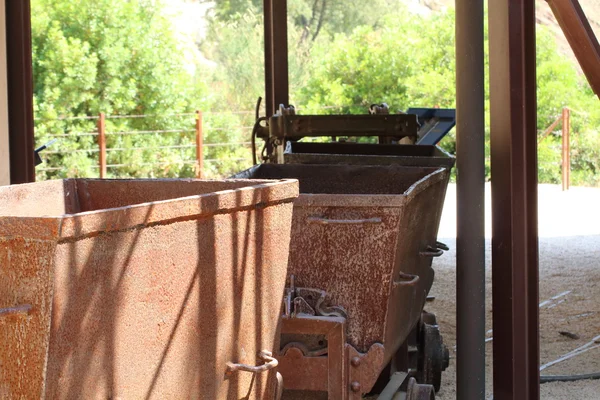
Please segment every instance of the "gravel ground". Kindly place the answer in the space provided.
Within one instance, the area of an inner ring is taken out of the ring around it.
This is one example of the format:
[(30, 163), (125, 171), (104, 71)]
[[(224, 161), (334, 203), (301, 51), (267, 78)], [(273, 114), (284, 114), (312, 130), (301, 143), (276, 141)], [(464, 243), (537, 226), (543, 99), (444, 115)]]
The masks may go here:
[[(540, 304), (541, 364), (547, 363), (591, 341), (600, 334), (600, 211), (596, 208), (600, 201), (600, 189), (590, 188), (575, 188), (563, 193), (557, 185), (539, 185)], [(451, 358), (456, 355), (455, 320), (455, 271), (456, 189), (454, 185), (449, 185), (439, 238), (453, 249), (435, 261), (436, 279), (431, 293), (436, 299), (427, 305), (428, 310), (436, 313), (444, 339), (451, 349)], [(600, 399), (600, 380), (569, 383), (548, 383), (541, 386), (542, 399)], [(600, 347), (544, 370), (543, 374), (571, 374), (588, 373), (600, 371)], [(491, 331), (491, 270), (489, 192), (489, 185), (486, 189), (487, 261), (487, 329)], [(454, 359), (443, 377), (443, 385), (437, 400), (456, 399)], [(492, 342), (487, 343), (487, 398), (491, 398), (492, 388), (491, 378)], [(558, 331), (567, 331), (578, 335), (580, 339), (572, 339), (561, 335)]]

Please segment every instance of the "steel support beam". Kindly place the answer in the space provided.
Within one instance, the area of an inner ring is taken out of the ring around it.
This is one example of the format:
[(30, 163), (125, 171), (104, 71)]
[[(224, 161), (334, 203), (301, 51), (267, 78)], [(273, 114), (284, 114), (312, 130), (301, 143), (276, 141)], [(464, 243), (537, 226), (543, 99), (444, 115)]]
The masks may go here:
[(6, 36), (6, 13), (5, 0), (0, 0), (0, 186), (10, 184), (10, 160), (9, 141), (8, 118), (8, 100), (7, 77)]
[(266, 116), (271, 117), (277, 110), (280, 104), (289, 105), (288, 58), (287, 25), (287, 0), (263, 0), (264, 12), (265, 52), (265, 98)]
[(10, 175), (12, 184), (31, 182), (35, 181), (34, 146), (33, 104), (32, 54), (31, 33), (30, 0), (6, 0), (6, 25), (7, 59), (8, 102), (9, 141), (10, 155)]
[(484, 0), (456, 0), (457, 127), (457, 167), (458, 171), (457, 190), (457, 380), (457, 398), (463, 400), (478, 400), (485, 399), (485, 140), (484, 51)]
[(600, 97), (600, 45), (588, 20), (578, 0), (547, 0), (576, 57), (592, 88), (598, 97)]
[(537, 193), (537, 160), (535, 8), (535, 0), (489, 0), (489, 7), (491, 132), (492, 202), (492, 255), (493, 329), (494, 399), (533, 400), (539, 399), (539, 339), (538, 272)]

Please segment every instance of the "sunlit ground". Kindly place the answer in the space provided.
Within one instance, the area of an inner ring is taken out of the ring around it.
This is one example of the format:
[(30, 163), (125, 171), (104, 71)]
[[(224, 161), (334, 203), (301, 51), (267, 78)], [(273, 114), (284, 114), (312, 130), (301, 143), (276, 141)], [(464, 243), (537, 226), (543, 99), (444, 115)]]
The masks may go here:
[[(539, 185), (539, 194), (540, 309), (541, 363), (544, 364), (557, 359), (569, 352), (593, 341), (600, 333), (600, 209), (600, 188), (573, 188), (564, 192), (556, 185)], [(428, 310), (436, 313), (444, 339), (450, 348), (452, 357), (456, 357), (455, 290), (456, 262), (455, 258), (456, 214), (456, 185), (449, 185), (439, 238), (451, 247), (451, 251), (435, 261), (436, 279), (431, 293), (436, 299), (427, 306)], [(600, 399), (600, 380), (569, 383), (558, 383), (542, 384), (542, 399)], [(600, 371), (600, 348), (596, 348), (545, 369), (542, 373), (549, 375), (580, 374)], [(488, 339), (493, 337), (491, 319), (491, 264), (490, 241), (491, 236), (490, 187), (486, 185), (487, 298), (486, 302)], [(438, 395), (438, 399), (447, 400), (456, 398), (454, 359), (444, 376), (442, 389)], [(492, 339), (487, 344), (487, 397), (491, 398), (492, 386)], [(572, 339), (560, 334), (561, 330), (577, 335), (580, 339)]]

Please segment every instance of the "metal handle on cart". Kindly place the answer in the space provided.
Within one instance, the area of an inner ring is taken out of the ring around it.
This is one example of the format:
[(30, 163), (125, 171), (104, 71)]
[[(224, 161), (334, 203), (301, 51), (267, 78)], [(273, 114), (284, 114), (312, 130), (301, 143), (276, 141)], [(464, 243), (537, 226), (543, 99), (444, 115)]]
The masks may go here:
[(277, 372), (276, 375), (277, 385), (276, 389), (276, 393), (275, 400), (281, 400), (283, 395), (284, 385), (283, 380), (283, 376), (280, 374), (282, 373)]
[(30, 314), (32, 307), (31, 305), (27, 304), (23, 305), (19, 305), (14, 307), (0, 308), (0, 317), (19, 316), (26, 316)]
[(449, 251), (450, 249), (447, 245), (441, 242), (437, 241), (436, 244), (436, 248), (446, 251)]
[(428, 246), (426, 250), (425, 251), (421, 251), (419, 254), (424, 257), (439, 257), (443, 255), (444, 251), (436, 247)]
[(324, 225), (330, 225), (334, 224), (345, 225), (371, 224), (378, 224), (382, 223), (382, 219), (377, 217), (376, 218), (358, 219), (330, 219), (319, 217), (309, 217), (308, 220), (309, 223), (314, 223)]
[(230, 362), (227, 362), (227, 374), (231, 374), (237, 371), (242, 371), (254, 373), (261, 373), (272, 369), (278, 366), (278, 360), (272, 357), (272, 353), (268, 351), (264, 350), (259, 353), (258, 358), (264, 361), (265, 363), (261, 365), (255, 366), (244, 364), (238, 364)]
[(404, 273), (400, 273), (399, 276), (399, 280), (395, 280), (393, 283), (394, 286), (410, 286), (414, 285), (419, 281), (420, 277), (417, 275), (408, 274)]

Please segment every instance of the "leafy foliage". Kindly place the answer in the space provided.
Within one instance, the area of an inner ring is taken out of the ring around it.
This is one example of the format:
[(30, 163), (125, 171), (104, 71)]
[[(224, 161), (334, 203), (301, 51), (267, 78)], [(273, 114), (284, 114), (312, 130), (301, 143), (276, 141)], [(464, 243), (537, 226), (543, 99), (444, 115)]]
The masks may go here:
[[(206, 38), (198, 45), (204, 56), (216, 65), (214, 69), (190, 63), (188, 55), (196, 53), (194, 40), (178, 38), (159, 0), (106, 0), (71, 2), (64, 0), (32, 0), (36, 125), (38, 142), (43, 143), (56, 134), (63, 135), (57, 147), (62, 153), (49, 155), (51, 165), (66, 166), (65, 170), (43, 172), (40, 178), (97, 175), (96, 136), (74, 134), (95, 132), (95, 119), (63, 120), (62, 115), (93, 116), (101, 112), (126, 115), (149, 114), (152, 118), (107, 119), (107, 132), (147, 132), (143, 134), (109, 134), (108, 147), (127, 149), (109, 152), (109, 163), (121, 166), (110, 170), (112, 176), (192, 176), (194, 109), (213, 110), (220, 113), (205, 114), (205, 143), (247, 142), (254, 116), (223, 112), (253, 109), (256, 100), (264, 91), (262, 0), (226, 0), (215, 2)], [(372, 102), (387, 102), (393, 111), (416, 107), (455, 107), (455, 76), (454, 15), (452, 10), (424, 15), (413, 14), (393, 0), (374, 0), (367, 5), (357, 0), (288, 0), (288, 35), (291, 102), (305, 113), (363, 113)], [(600, 184), (600, 108), (592, 91), (569, 59), (559, 53), (552, 34), (543, 28), (538, 28), (538, 136), (560, 115), (564, 106), (572, 109), (572, 184)], [(206, 146), (207, 176), (222, 176), (241, 168), (240, 160), (250, 157), (247, 148), (232, 146)], [(560, 126), (539, 144), (540, 182), (560, 181)], [(441, 144), (447, 151), (455, 152), (455, 137), (452, 132)], [(489, 112), (486, 116), (486, 148), (489, 155)], [(486, 85), (486, 113), (489, 109), (489, 91)], [(157, 134), (151, 132), (162, 130), (178, 132)]]
[[(322, 61), (312, 73), (307, 85), (301, 90), (301, 104), (306, 104), (312, 112), (327, 104), (339, 105), (342, 112), (354, 113), (365, 112), (369, 104), (386, 101), (392, 110), (404, 110), (410, 107), (455, 107), (455, 80), (456, 68), (454, 58), (454, 14), (450, 12), (424, 17), (413, 16), (405, 12), (386, 19), (380, 28), (366, 26), (357, 28), (350, 36), (338, 35), (333, 43), (321, 48), (315, 47), (312, 56)], [(538, 77), (538, 132), (543, 132), (562, 112), (563, 106), (586, 111), (572, 116), (573, 148), (573, 184), (597, 184), (600, 158), (598, 151), (598, 127), (600, 123), (600, 108), (586, 81), (578, 73), (571, 61), (559, 53), (554, 37), (544, 28), (539, 26), (537, 59)], [(539, 147), (540, 182), (560, 182), (560, 142), (560, 124), (554, 134), (542, 141)], [(488, 157), (486, 171), (489, 178), (489, 87), (486, 87), (486, 146)], [(450, 135), (440, 144), (447, 150), (455, 152), (455, 135)]]
[[(391, 0), (372, 0), (367, 4), (360, 0), (287, 0), (287, 12), (290, 26), (301, 32), (297, 43), (301, 44), (308, 41), (315, 41), (323, 33), (332, 36), (338, 33), (349, 34), (355, 27), (365, 25), (376, 26), (389, 11), (397, 6), (398, 2)], [(215, 21), (224, 22), (230, 22), (242, 18), (246, 13), (263, 14), (263, 0), (223, 0), (214, 3)], [(199, 0), (205, 3), (212, 3), (212, 0)]]
[[(187, 69), (185, 56), (190, 46), (176, 37), (171, 21), (162, 11), (161, 2), (148, 0), (89, 0), (77, 2), (48, 0), (33, 0), (32, 24), (34, 63), (34, 98), (37, 121), (36, 134), (39, 143), (45, 143), (54, 135), (59, 135), (60, 141), (52, 147), (60, 150), (60, 154), (47, 153), (50, 165), (65, 166), (63, 170), (42, 172), (38, 178), (77, 176), (98, 176), (97, 146), (93, 135), (80, 136), (75, 133), (96, 133), (96, 121), (91, 119), (65, 120), (62, 116), (94, 116), (101, 112), (119, 115), (151, 114), (152, 118), (107, 119), (107, 132), (114, 133), (107, 136), (107, 147), (127, 150), (108, 152), (108, 164), (119, 166), (109, 169), (111, 176), (119, 177), (140, 176), (193, 176), (195, 167), (188, 162), (196, 157), (194, 148), (164, 149), (170, 146), (188, 146), (193, 144), (195, 119), (193, 115), (184, 120), (176, 114), (193, 112), (195, 108), (210, 108), (211, 98), (207, 95), (208, 89), (198, 70), (196, 77)], [(238, 123), (233, 118), (226, 124), (220, 119), (217, 131), (211, 130), (205, 141), (224, 142), (222, 127)], [(212, 159), (234, 157), (230, 149), (214, 147), (207, 150), (206, 157)], [(240, 141), (239, 132), (231, 131), (231, 139)], [(180, 132), (152, 133), (155, 131), (184, 131)], [(143, 134), (133, 134), (137, 131), (148, 132)], [(157, 159), (161, 166), (156, 168)]]

